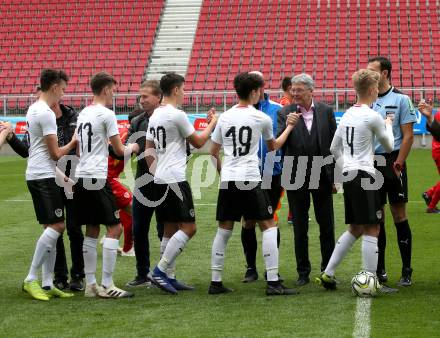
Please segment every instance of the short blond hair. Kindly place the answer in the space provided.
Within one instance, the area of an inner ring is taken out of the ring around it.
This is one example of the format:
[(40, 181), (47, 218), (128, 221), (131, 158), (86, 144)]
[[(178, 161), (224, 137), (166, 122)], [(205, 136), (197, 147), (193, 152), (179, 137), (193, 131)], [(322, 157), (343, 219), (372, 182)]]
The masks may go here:
[(377, 86), (380, 80), (380, 75), (378, 72), (367, 69), (361, 69), (357, 71), (352, 75), (353, 86), (356, 91), (359, 97), (364, 97), (368, 95), (368, 91), (373, 85)]

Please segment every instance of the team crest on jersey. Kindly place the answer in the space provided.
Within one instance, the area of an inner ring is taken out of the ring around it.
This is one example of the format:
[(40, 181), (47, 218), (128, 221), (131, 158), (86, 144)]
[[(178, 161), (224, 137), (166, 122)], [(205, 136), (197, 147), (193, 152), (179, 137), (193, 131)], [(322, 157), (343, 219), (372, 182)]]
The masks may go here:
[(125, 197), (123, 198), (129, 199), (130, 197), (130, 193), (129, 192), (125, 192), (123, 196)]
[(271, 214), (273, 213), (273, 209), (272, 206), (268, 206), (268, 209), (267, 209), (270, 215)]
[(55, 210), (55, 214), (57, 217), (61, 217), (63, 214), (63, 213), (62, 209), (59, 208)]
[(382, 211), (380, 210), (379, 209), (376, 213), (377, 218), (380, 220), (382, 219)]
[(195, 217), (195, 213), (194, 209), (190, 209), (189, 212), (191, 217)]
[(116, 210), (114, 213), (115, 217), (118, 218), (119, 218), (119, 210)]

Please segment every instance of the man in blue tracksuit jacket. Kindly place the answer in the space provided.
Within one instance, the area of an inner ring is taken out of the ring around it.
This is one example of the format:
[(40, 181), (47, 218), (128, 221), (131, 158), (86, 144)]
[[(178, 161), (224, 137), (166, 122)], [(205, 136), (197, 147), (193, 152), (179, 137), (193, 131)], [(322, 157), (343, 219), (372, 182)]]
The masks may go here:
[[(281, 161), (281, 150), (269, 153), (265, 142), (261, 137), (258, 155), (260, 162), (260, 171), (263, 177), (262, 182), (263, 189), (266, 186), (272, 204), (274, 219), (277, 224), (278, 218), (277, 212), (281, 206), (281, 199), (284, 193), (281, 183), (282, 164)], [(243, 282), (245, 283), (252, 282), (258, 279), (258, 275), (256, 267), (256, 261), (257, 243), (255, 229), (254, 227), (247, 227), (244, 222), (241, 233), (241, 239), (247, 264), (247, 268)], [(282, 107), (280, 104), (269, 99), (269, 95), (262, 90), (260, 100), (255, 108), (265, 113), (271, 118), (273, 127), (273, 134), (278, 136), (278, 125), (277, 120), (278, 112)], [(278, 248), (280, 241), (280, 233), (278, 228)], [(260, 72), (251, 72), (258, 75), (263, 76)], [(271, 183), (268, 182), (271, 178)]]

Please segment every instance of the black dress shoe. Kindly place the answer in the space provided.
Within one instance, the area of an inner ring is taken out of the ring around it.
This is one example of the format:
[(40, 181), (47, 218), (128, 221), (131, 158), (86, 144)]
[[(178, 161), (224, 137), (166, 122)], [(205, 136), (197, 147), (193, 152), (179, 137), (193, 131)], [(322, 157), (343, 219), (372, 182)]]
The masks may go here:
[(299, 277), (295, 284), (298, 286), (303, 286), (309, 283), (310, 282), (310, 278), (308, 277)]
[(53, 282), (54, 286), (60, 290), (65, 290), (69, 289), (70, 285), (67, 279), (55, 279)]
[(70, 290), (73, 291), (83, 291), (84, 289), (84, 282), (83, 278), (72, 278), (70, 282)]

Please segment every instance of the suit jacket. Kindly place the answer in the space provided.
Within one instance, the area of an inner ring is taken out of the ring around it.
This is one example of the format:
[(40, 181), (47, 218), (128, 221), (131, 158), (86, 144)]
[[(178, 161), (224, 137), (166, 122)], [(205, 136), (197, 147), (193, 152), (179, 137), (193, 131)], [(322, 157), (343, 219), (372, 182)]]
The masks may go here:
[[(336, 123), (332, 107), (322, 102), (314, 102), (315, 110), (314, 119), (313, 123), (317, 125), (318, 140), (321, 152), (320, 156), (326, 157), (331, 155), (330, 148), (336, 129)], [(293, 183), (295, 180), (297, 161), (297, 156), (306, 156), (305, 143), (306, 138), (304, 133), (308, 131), (301, 126), (305, 125), (302, 117), (298, 123), (292, 131), (283, 147), (283, 156), (295, 156), (292, 171), (292, 177), (291, 182)], [(279, 111), (278, 116), (279, 135), (283, 132), (286, 126), (286, 120), (289, 113), (297, 111), (297, 104), (292, 104), (284, 107)], [(333, 184), (334, 180), (334, 160), (331, 164), (325, 165), (325, 173), (328, 179), (328, 183)]]
[[(145, 143), (146, 139), (145, 137), (148, 127), (149, 122), (149, 118), (148, 113), (144, 112), (139, 115), (135, 117), (131, 120), (126, 143), (134, 133), (141, 132), (141, 137), (138, 137), (135, 141), (139, 146), (139, 154), (143, 154), (145, 150)], [(138, 158), (137, 163), (136, 178), (140, 177), (149, 171), (146, 160), (142, 158), (143, 159)]]

